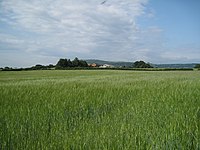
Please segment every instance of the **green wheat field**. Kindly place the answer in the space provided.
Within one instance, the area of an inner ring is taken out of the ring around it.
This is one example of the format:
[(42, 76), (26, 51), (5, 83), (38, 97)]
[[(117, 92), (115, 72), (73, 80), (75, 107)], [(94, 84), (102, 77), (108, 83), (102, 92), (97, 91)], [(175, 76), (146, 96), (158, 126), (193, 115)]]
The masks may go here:
[(200, 71), (140, 71), (94, 70), (50, 70), (48, 71), (31, 71), (9, 72), (0, 72), (0, 150), (8, 149), (19, 150), (50, 150), (61, 149), (82, 150), (114, 150), (161, 149), (200, 150)]

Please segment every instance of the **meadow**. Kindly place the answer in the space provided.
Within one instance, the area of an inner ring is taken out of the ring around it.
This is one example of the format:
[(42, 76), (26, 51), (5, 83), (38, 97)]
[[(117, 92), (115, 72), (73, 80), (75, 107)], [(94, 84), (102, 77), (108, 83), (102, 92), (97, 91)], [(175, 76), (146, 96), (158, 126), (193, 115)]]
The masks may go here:
[(200, 71), (140, 71), (106, 70), (49, 70), (47, 71), (30, 71), (8, 72), (0, 72), (0, 150), (9, 149), (18, 150), (35, 150), (42, 149), (47, 150), (51, 149), (66, 150), (70, 149), (74, 150), (78, 149), (83, 150), (114, 150), (153, 149), (191, 149), (200, 150)]

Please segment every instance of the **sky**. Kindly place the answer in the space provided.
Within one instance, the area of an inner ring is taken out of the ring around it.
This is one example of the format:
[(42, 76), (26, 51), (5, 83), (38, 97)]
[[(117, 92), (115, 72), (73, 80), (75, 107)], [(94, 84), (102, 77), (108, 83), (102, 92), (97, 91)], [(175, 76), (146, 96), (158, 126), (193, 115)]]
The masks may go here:
[(97, 59), (113, 61), (129, 61), (133, 62), (139, 60), (143, 60), (152, 63), (200, 63), (200, 0), (105, 0), (31, 0), (0, 0), (0, 67), (27, 67), (39, 64), (47, 65), (54, 64), (61, 58), (73, 59), (77, 57), (80, 59)]

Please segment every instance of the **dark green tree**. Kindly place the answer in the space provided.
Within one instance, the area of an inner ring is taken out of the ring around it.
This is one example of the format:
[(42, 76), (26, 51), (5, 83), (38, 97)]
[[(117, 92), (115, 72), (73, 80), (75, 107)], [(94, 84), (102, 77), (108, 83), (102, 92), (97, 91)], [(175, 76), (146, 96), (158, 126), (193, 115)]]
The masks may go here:
[(60, 59), (56, 65), (56, 67), (65, 68), (65, 67), (69, 67), (68, 60), (66, 59)]
[(196, 64), (194, 68), (200, 68), (200, 64)]
[(80, 62), (78, 58), (76, 56), (75, 58), (72, 62), (72, 66), (75, 67), (79, 67), (80, 66)]
[(88, 67), (88, 65), (86, 61), (82, 60), (80, 60), (76, 57), (72, 62), (70, 59), (61, 59), (57, 62), (56, 67), (56, 69), (61, 69), (69, 67)]
[(68, 67), (73, 67), (72, 63), (70, 59), (67, 60)]
[(7, 71), (11, 71), (12, 69), (12, 67), (4, 67), (4, 69), (2, 70)]
[(133, 63), (133, 68), (152, 68), (154, 67), (149, 64), (150, 63), (145, 63), (144, 61), (137, 61)]
[(80, 67), (88, 67), (88, 65), (86, 61), (82, 60), (80, 60), (79, 63)]
[(48, 67), (49, 68), (53, 68), (56, 67), (52, 64), (49, 64)]

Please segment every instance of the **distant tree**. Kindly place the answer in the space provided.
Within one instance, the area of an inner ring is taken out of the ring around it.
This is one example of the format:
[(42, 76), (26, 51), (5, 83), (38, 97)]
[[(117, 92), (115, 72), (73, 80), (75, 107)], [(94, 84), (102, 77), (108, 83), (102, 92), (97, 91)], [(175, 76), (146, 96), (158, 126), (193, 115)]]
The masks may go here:
[(34, 68), (39, 69), (41, 69), (45, 66), (38, 64), (34, 66), (36, 67)]
[(53, 68), (56, 67), (52, 64), (49, 64), (48, 67), (49, 68)]
[(82, 60), (80, 60), (79, 63), (80, 67), (88, 67), (88, 65), (86, 61)]
[(75, 67), (79, 67), (80, 66), (80, 62), (78, 58), (76, 56), (75, 58), (72, 62), (72, 66)]
[(67, 62), (68, 63), (68, 67), (73, 67), (72, 63), (70, 59), (68, 59)]
[(36, 65), (31, 67), (30, 70), (45, 70), (49, 67), (46, 66), (43, 66), (43, 65), (38, 64)]
[(152, 68), (154, 67), (149, 64), (150, 63), (145, 63), (144, 61), (137, 61), (133, 63), (133, 68)]
[(4, 67), (4, 69), (2, 70), (7, 71), (11, 71), (12, 69), (12, 67)]
[(56, 67), (56, 69), (60, 69), (68, 67), (88, 67), (88, 65), (86, 61), (82, 60), (79, 60), (76, 56), (75, 58), (72, 62), (70, 59), (61, 59), (57, 62)]
[(200, 64), (196, 64), (194, 68), (200, 68)]
[(70, 63), (71, 61), (67, 59), (61, 59), (57, 62), (56, 67), (66, 68), (64, 67), (70, 67), (71, 64)]

